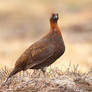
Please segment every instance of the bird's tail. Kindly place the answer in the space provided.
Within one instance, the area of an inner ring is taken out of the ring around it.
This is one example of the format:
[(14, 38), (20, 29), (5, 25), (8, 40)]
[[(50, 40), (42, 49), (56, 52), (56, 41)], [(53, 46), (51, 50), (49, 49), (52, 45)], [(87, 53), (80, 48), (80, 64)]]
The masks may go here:
[(21, 71), (21, 69), (16, 68), (18, 69), (15, 68), (9, 75), (6, 79), (4, 83), (6, 83), (10, 77), (11, 77), (17, 73)]

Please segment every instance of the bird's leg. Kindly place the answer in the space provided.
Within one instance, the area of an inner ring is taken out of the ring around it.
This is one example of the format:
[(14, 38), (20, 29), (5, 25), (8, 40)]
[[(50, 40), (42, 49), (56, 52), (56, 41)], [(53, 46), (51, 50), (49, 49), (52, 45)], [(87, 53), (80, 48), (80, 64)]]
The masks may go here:
[(43, 67), (45, 68), (41, 68), (41, 70), (43, 74), (44, 78), (46, 75), (46, 71), (47, 67)]

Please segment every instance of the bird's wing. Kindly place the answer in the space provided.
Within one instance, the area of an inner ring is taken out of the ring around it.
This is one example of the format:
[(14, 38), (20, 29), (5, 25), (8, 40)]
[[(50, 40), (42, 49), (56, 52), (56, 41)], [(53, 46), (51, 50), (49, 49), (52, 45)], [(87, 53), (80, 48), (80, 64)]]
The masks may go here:
[[(53, 55), (55, 47), (54, 49), (54, 46), (50, 44), (48, 45), (44, 44), (46, 45), (42, 45), (38, 46), (36, 45), (31, 51), (31, 55), (29, 57), (28, 61), (27, 68), (32, 68), (34, 66), (39, 64), (43, 62), (47, 59)], [(30, 60), (31, 60), (31, 61), (30, 62)]]

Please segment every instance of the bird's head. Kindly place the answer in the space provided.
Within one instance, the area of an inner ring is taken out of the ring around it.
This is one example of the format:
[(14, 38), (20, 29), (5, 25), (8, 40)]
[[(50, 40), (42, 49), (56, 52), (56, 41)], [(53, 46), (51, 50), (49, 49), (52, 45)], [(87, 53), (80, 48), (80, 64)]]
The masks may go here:
[(52, 13), (50, 20), (51, 22), (56, 23), (57, 23), (57, 22), (59, 18), (58, 13)]

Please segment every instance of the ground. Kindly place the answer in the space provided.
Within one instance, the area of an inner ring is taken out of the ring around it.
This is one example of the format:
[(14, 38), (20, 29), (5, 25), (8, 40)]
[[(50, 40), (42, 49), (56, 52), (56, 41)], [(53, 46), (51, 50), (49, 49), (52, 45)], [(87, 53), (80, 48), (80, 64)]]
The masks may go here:
[(4, 82), (7, 77), (8, 76), (10, 71), (5, 67), (6, 68), (1, 68), (0, 71), (0, 92), (26, 92), (24, 91), (29, 92), (92, 92), (92, 68), (90, 68), (89, 72), (85, 73), (81, 73), (81, 72), (77, 70), (78, 66), (79, 65), (74, 66), (74, 64), (71, 70), (71, 65), (63, 72), (57, 68), (54, 67), (54, 68), (49, 67), (46, 72), (44, 77), (43, 73), (39, 70), (39, 71), (26, 70), (28, 71), (22, 72), (21, 72), (10, 78), (6, 83)]

